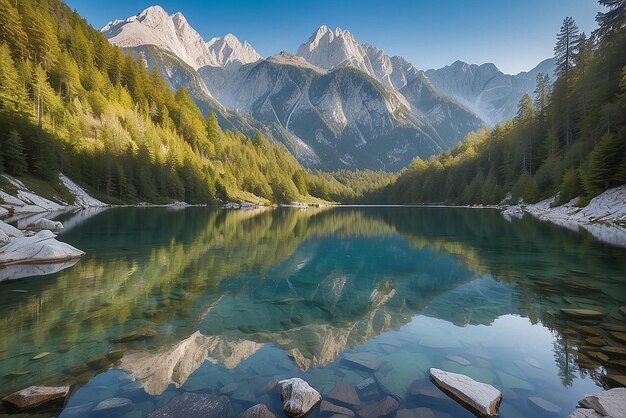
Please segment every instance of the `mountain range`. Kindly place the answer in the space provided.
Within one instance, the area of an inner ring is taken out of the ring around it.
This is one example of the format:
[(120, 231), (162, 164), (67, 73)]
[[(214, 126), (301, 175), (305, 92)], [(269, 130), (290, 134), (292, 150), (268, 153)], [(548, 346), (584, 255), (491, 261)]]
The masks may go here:
[(205, 41), (180, 12), (170, 15), (160, 6), (152, 6), (135, 16), (109, 23), (101, 30), (111, 43), (144, 59), (149, 67), (158, 69), (173, 89), (187, 88), (204, 113), (215, 112), (222, 126), (250, 134), (258, 130), (280, 142), (305, 166), (329, 170), (344, 168), (367, 168), (394, 171), (406, 166), (415, 156), (426, 158), (454, 146), (471, 131), (506, 120), (514, 115), (521, 95), (534, 91), (535, 77), (539, 72), (552, 73), (553, 60), (546, 60), (530, 72), (513, 75), (502, 74), (493, 64), (471, 65), (459, 61), (438, 70), (420, 71), (402, 57), (385, 55), (384, 51), (372, 45), (359, 43), (350, 31), (321, 26), (298, 49), (295, 55), (284, 51), (265, 59), (247, 42), (240, 42), (232, 33)]

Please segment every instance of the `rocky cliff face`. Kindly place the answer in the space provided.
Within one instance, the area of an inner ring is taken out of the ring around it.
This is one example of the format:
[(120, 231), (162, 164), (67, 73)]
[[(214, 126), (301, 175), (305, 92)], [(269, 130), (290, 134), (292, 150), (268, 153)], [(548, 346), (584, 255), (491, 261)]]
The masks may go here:
[(426, 71), (426, 75), (433, 85), (439, 90), (460, 102), (482, 118), (487, 124), (492, 125), (505, 121), (515, 116), (518, 103), (524, 93), (532, 94), (535, 88), (537, 74), (544, 73), (552, 76), (554, 69), (554, 59), (547, 59), (528, 72), (523, 72), (516, 75), (503, 74), (494, 64), (472, 65), (459, 61), (439, 69)]
[(169, 15), (158, 5), (128, 19), (109, 23), (102, 30), (111, 42), (145, 58), (149, 67), (158, 69), (174, 89), (186, 87), (205, 113), (215, 111), (223, 127), (250, 134), (258, 130), (282, 143), (306, 166), (325, 169), (360, 168), (399, 170), (417, 156), (425, 158), (452, 147), (468, 133), (486, 124), (493, 124), (514, 115), (519, 98), (526, 92), (533, 92), (535, 75), (551, 63), (545, 63), (533, 71), (512, 76), (501, 73), (493, 65), (471, 66), (460, 62), (439, 70), (420, 71), (400, 56), (391, 57), (375, 46), (359, 43), (350, 31), (321, 26), (299, 48), (296, 55), (281, 53), (265, 60), (246, 42), (241, 42), (232, 34), (205, 42), (180, 13)]

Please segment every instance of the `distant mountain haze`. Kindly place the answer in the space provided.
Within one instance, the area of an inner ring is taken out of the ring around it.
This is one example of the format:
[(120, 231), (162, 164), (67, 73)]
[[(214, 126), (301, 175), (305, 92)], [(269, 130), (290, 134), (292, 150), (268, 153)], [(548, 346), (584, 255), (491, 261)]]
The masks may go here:
[(170, 15), (159, 6), (152, 6), (135, 16), (109, 23), (101, 30), (110, 42), (144, 58), (149, 67), (158, 69), (173, 89), (186, 87), (204, 112), (217, 112), (221, 125), (248, 133), (256, 129), (284, 144), (299, 161), (308, 167), (325, 169), (366, 168), (394, 171), (406, 166), (415, 156), (426, 158), (454, 146), (471, 131), (509, 119), (515, 113), (518, 101), (524, 93), (533, 94), (537, 72), (553, 74), (553, 61), (548, 59), (529, 72), (512, 75), (503, 74), (493, 64), (471, 65), (459, 61), (438, 70), (420, 71), (402, 57), (391, 57), (373, 45), (359, 43), (350, 31), (321, 26), (298, 49), (295, 55), (285, 52), (263, 59), (248, 42), (241, 42), (232, 34), (204, 41), (180, 12)]

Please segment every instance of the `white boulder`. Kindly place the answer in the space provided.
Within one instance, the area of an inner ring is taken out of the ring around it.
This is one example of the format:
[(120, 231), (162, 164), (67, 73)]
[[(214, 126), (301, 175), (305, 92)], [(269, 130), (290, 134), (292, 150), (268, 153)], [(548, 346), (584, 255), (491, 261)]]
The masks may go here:
[(465, 375), (448, 372), (434, 368), (430, 368), (430, 374), (431, 380), (446, 394), (476, 414), (483, 417), (497, 417), (499, 405), (502, 399), (502, 395), (499, 390), (488, 384), (478, 382)]
[(57, 221), (53, 221), (45, 218), (41, 218), (36, 221), (30, 224), (29, 228), (36, 230), (44, 230), (59, 231), (63, 229), (63, 224)]
[(9, 237), (22, 237), (23, 235), (22, 231), (2, 221), (0, 221), (0, 231), (1, 231)]
[(603, 391), (593, 395), (589, 395), (579, 401), (580, 406), (594, 410), (603, 416), (618, 417), (626, 417), (626, 388), (621, 387)]
[(43, 230), (32, 236), (15, 238), (1, 248), (0, 255), (0, 264), (27, 263), (36, 263), (69, 260), (83, 256), (84, 252), (68, 244), (56, 240), (54, 235), (51, 231)]
[(321, 400), (321, 395), (305, 381), (299, 378), (291, 378), (293, 379), (282, 380), (278, 382), (278, 386), (283, 404), (283, 411), (289, 416), (298, 418), (307, 415)]

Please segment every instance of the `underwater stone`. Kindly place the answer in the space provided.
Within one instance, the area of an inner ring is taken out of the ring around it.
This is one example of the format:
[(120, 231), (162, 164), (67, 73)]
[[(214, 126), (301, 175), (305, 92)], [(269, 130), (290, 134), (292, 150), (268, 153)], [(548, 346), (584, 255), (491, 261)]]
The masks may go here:
[(20, 410), (34, 408), (56, 400), (63, 399), (68, 395), (71, 386), (53, 387), (31, 386), (9, 395), (2, 399), (3, 401), (11, 404)]

